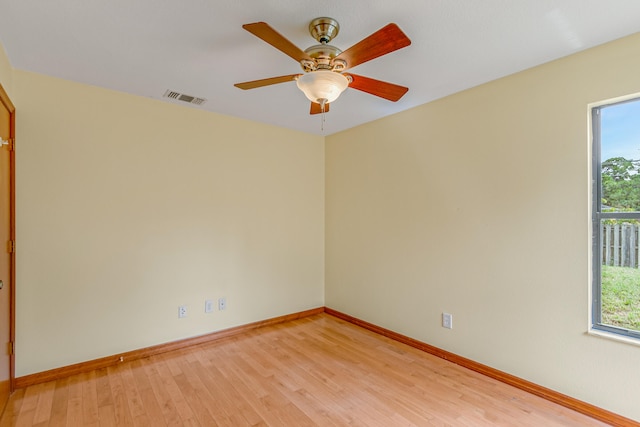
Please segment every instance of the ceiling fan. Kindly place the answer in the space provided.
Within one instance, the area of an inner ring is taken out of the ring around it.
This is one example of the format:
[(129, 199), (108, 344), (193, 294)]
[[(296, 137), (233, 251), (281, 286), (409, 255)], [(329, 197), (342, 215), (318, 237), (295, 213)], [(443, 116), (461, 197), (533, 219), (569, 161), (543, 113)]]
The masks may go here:
[(410, 45), (411, 41), (394, 22), (389, 24), (344, 51), (328, 43), (339, 33), (339, 23), (331, 18), (321, 17), (312, 20), (309, 26), (310, 35), (321, 44), (312, 46), (303, 51), (264, 22), (245, 24), (243, 28), (300, 63), (305, 74), (293, 74), (234, 84), (239, 88), (245, 90), (292, 81), (296, 81), (297, 85), (311, 102), (310, 114), (324, 113), (329, 111), (329, 105), (348, 87), (359, 90), (394, 102), (399, 100), (409, 89), (406, 87), (350, 73), (344, 72), (366, 62)]

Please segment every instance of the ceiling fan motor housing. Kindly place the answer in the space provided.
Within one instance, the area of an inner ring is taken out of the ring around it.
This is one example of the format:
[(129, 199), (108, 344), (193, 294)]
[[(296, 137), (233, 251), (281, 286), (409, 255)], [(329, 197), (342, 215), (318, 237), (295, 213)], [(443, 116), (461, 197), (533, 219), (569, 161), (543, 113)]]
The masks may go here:
[(306, 59), (301, 60), (300, 62), (304, 71), (307, 72), (315, 71), (319, 69), (338, 71), (340, 71), (346, 67), (346, 62), (339, 60), (334, 61), (334, 58), (342, 53), (342, 51), (334, 46), (326, 44), (322, 44), (309, 47), (305, 51), (312, 59), (311, 61)]

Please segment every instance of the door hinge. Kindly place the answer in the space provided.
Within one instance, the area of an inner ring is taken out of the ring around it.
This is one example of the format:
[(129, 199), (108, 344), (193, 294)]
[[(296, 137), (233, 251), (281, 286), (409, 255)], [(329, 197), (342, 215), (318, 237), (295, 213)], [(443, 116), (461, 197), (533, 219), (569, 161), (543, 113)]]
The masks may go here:
[(10, 253), (14, 253), (15, 249), (15, 241), (13, 240), (9, 240), (7, 243), (7, 252)]
[(12, 151), (13, 151), (14, 147), (14, 140), (13, 138), (9, 138), (6, 140), (2, 139), (2, 137), (0, 137), (0, 147), (4, 145), (7, 145), (9, 150)]
[(8, 342), (8, 355), (13, 355), (14, 353), (14, 347), (13, 342)]

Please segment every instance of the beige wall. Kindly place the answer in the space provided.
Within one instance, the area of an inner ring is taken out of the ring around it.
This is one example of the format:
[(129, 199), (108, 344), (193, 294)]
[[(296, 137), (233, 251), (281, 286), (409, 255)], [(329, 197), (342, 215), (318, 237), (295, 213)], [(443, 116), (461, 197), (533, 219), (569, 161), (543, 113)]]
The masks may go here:
[[(589, 182), (590, 152), (587, 120), (589, 103), (640, 91), (640, 35), (634, 36), (547, 64), (351, 130), (326, 138), (326, 267), (325, 301), (328, 306), (640, 421), (640, 347), (588, 335), (589, 297)], [(454, 330), (441, 328), (441, 312), (453, 313)]]
[(13, 69), (12, 68), (2, 44), (0, 44), (0, 83), (10, 97), (12, 96)]
[[(17, 377), (58, 367), (324, 305), (324, 138), (16, 70), (14, 74), (14, 98), (19, 110), (17, 116), (17, 278)], [(227, 297), (228, 308), (225, 312), (203, 313), (205, 300)], [(178, 305), (188, 305), (188, 318), (177, 319)]]

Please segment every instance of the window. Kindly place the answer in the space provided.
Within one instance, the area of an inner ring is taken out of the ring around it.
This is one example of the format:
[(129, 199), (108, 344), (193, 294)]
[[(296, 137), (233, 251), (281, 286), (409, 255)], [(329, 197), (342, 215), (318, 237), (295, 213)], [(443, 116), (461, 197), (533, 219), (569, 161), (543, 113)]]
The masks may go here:
[(599, 106), (592, 109), (593, 158), (593, 263), (592, 328), (629, 337), (640, 338), (640, 261), (639, 257), (640, 227), (640, 97), (628, 100)]

